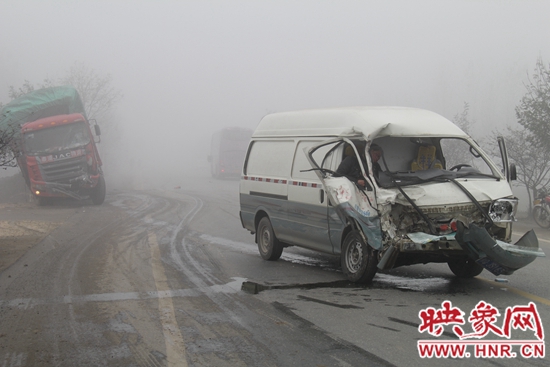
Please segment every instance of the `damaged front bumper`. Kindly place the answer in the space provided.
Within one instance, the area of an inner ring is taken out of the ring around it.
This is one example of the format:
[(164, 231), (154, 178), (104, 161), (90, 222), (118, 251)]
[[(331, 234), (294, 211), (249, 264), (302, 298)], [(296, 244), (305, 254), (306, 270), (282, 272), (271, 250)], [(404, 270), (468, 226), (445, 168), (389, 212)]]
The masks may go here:
[(545, 253), (539, 248), (537, 236), (533, 230), (528, 231), (513, 245), (494, 239), (485, 229), (471, 223), (467, 228), (462, 222), (459, 222), (457, 232), (455, 236), (456, 240), (469, 257), (495, 275), (510, 275), (516, 270), (524, 267), (532, 262), (538, 257), (545, 257)]
[(48, 182), (31, 180), (31, 190), (36, 196), (49, 197), (70, 197), (79, 200), (84, 200), (89, 198), (89, 194), (88, 191), (97, 185), (100, 175), (93, 175), (83, 174), (68, 181), (68, 183), (56, 182)]
[(529, 231), (514, 244), (510, 244), (493, 238), (485, 229), (473, 224), (466, 227), (462, 222), (458, 222), (458, 232), (442, 235), (433, 235), (421, 232), (409, 233), (405, 236), (395, 241), (387, 248), (383, 252), (378, 265), (378, 269), (389, 269), (399, 266), (434, 261), (438, 262), (451, 260), (466, 255), (495, 275), (511, 275), (514, 271), (526, 266), (532, 262), (538, 257), (545, 257), (545, 253), (538, 247), (538, 240), (533, 230)]

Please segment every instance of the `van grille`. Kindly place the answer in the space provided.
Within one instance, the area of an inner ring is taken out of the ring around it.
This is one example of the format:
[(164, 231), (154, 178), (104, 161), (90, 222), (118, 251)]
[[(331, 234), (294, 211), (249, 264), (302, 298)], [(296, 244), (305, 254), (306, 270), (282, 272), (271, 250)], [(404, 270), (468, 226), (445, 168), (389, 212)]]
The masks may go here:
[(71, 180), (86, 174), (87, 170), (86, 156), (79, 157), (40, 164), (42, 176), (45, 182), (70, 183)]

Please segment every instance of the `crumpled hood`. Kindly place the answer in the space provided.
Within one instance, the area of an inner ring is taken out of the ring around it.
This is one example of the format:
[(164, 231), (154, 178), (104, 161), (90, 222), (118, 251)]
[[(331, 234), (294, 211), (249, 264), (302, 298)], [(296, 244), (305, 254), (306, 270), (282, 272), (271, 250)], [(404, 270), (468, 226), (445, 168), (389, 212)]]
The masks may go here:
[[(451, 182), (432, 182), (419, 185), (402, 186), (403, 191), (419, 206), (432, 206), (470, 204), (472, 201), (458, 186)], [(510, 186), (506, 181), (499, 181), (492, 179), (485, 179), (470, 178), (466, 179), (456, 179), (463, 186), (481, 203), (513, 196)], [(377, 193), (378, 204), (391, 203), (396, 203), (404, 205), (410, 205), (406, 198), (401, 194), (397, 188), (379, 189)]]

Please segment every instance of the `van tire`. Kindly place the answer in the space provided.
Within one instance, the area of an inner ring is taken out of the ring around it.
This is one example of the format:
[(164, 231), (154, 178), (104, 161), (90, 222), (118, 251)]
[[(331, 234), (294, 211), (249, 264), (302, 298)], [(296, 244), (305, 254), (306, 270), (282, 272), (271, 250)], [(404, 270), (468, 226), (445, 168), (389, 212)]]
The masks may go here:
[(457, 277), (462, 278), (470, 278), (474, 277), (478, 275), (482, 272), (484, 268), (480, 265), (476, 263), (473, 259), (469, 258), (465, 259), (460, 259), (447, 262), (450, 269)]
[(283, 250), (283, 246), (276, 237), (273, 230), (271, 223), (268, 217), (263, 217), (260, 221), (257, 228), (257, 242), (259, 251), (261, 256), (264, 260), (273, 261), (278, 260), (281, 256)]
[(346, 275), (349, 281), (362, 284), (370, 283), (374, 277), (377, 271), (377, 257), (376, 252), (372, 247), (365, 243), (361, 235), (357, 230), (353, 230), (346, 236), (342, 246), (341, 257), (341, 264), (343, 273)]

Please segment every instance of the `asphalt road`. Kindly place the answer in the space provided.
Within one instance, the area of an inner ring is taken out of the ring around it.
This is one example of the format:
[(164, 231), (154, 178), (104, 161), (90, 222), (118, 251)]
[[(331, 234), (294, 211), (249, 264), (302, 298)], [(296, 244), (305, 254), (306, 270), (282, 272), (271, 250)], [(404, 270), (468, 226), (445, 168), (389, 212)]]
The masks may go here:
[[(549, 358), (523, 358), (517, 346), (511, 351), (519, 355), (503, 358), (476, 358), (470, 345), (471, 356), (460, 358), (420, 358), (417, 345), (418, 340), (457, 340), (448, 324), (440, 337), (419, 332), (420, 311), (428, 308), (441, 309), (445, 300), (468, 315), (482, 300), (499, 311), (498, 326), (502, 323), (507, 308), (534, 303), (544, 326), (550, 325), (550, 296), (548, 258), (541, 258), (510, 276), (494, 276), (486, 271), (474, 279), (459, 280), (442, 264), (415, 265), (378, 273), (371, 285), (362, 288), (346, 282), (339, 268), (338, 258), (289, 247), (278, 262), (266, 262), (260, 258), (252, 236), (241, 227), (238, 215), (238, 181), (212, 179), (200, 176), (138, 190), (108, 191), (106, 202), (100, 206), (65, 201), (48, 207), (39, 207), (14, 194), (0, 204), (1, 252), (19, 239), (19, 250), (0, 270), (0, 366), (447, 366), (549, 366)], [(550, 232), (536, 228), (542, 250), (550, 255)], [(510, 340), (534, 340), (534, 330), (514, 330)], [(514, 226), (516, 239), (533, 225), (521, 221)], [(473, 332), (467, 321), (463, 330)], [(485, 339), (500, 339), (490, 335)]]

